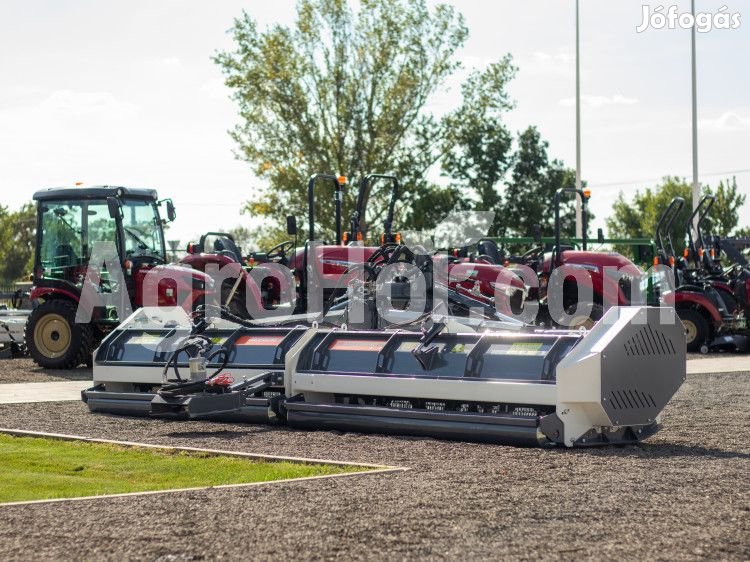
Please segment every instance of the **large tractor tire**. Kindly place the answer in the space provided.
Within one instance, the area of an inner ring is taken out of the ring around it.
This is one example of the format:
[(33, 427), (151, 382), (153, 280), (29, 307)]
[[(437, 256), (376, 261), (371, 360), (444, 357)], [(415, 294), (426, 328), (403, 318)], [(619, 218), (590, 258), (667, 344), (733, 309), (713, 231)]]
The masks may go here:
[(71, 369), (83, 364), (89, 364), (93, 346), (93, 331), (91, 326), (87, 324), (79, 324), (75, 322), (76, 309), (73, 303), (63, 300), (48, 300), (33, 310), (26, 325), (25, 339), (30, 356), (40, 367), (52, 369)]
[(710, 335), (710, 327), (708, 321), (699, 311), (691, 309), (678, 309), (677, 313), (685, 329), (687, 351), (695, 353), (703, 350)]

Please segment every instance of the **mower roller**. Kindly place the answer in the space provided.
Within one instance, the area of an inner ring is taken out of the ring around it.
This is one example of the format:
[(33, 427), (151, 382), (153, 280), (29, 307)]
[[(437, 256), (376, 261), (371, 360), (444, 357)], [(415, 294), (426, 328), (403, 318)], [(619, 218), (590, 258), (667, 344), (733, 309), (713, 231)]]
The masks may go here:
[(256, 327), (247, 322), (190, 320), (179, 308), (168, 315), (163, 309), (141, 309), (106, 337), (94, 356), (94, 387), (82, 392), (90, 411), (180, 419), (210, 419), (256, 423), (283, 423), (296, 428), (401, 434), (518, 445), (573, 447), (637, 442), (659, 430), (658, 415), (685, 379), (685, 346), (682, 326), (671, 310), (652, 307), (612, 307), (590, 332), (529, 329), (475, 331), (457, 328), (447, 318), (424, 327), (422, 333), (400, 330), (358, 331), (324, 327)]

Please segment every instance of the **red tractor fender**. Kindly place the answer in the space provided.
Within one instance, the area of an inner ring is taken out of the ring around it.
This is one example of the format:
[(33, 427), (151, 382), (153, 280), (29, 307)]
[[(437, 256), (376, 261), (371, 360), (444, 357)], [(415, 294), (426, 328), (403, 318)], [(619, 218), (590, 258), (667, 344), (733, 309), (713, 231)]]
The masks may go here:
[(199, 253), (197, 254), (188, 254), (180, 260), (180, 264), (187, 266), (199, 271), (204, 272), (209, 264), (214, 264), (221, 268), (232, 263), (237, 263), (235, 260), (225, 255), (213, 253)]
[(58, 297), (65, 298), (77, 303), (78, 303), (80, 299), (79, 295), (64, 289), (49, 287), (38, 287), (34, 286), (31, 290), (30, 295), (30, 300), (34, 302), (42, 298), (47, 299)]
[(703, 310), (711, 319), (716, 326), (722, 323), (722, 319), (721, 315), (712, 302), (705, 296), (700, 293), (693, 291), (674, 291), (663, 295), (662, 302), (672, 306), (676, 309), (685, 308), (697, 308)]

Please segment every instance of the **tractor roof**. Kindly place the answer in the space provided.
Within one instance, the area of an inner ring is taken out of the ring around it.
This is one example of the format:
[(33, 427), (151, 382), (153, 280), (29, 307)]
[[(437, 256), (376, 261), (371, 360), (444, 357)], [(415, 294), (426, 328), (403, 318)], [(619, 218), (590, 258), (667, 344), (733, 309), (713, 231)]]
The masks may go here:
[(103, 185), (105, 186), (79, 187), (59, 187), (49, 188), (38, 191), (33, 195), (33, 199), (39, 201), (58, 200), (105, 199), (112, 196), (128, 198), (142, 199), (154, 201), (157, 199), (157, 191), (152, 189), (133, 188)]

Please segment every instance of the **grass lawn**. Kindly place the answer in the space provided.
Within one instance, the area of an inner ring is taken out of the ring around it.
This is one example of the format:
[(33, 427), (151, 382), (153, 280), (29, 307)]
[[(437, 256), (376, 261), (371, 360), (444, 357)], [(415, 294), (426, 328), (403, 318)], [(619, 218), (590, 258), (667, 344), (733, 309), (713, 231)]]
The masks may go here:
[(32, 437), (16, 437), (0, 434), (0, 472), (2, 479), (0, 490), (0, 503), (5, 502), (74, 497), (231, 484), (249, 483), (301, 477), (336, 474), (362, 470), (358, 467), (301, 464), (289, 462), (267, 462), (228, 456), (212, 456), (207, 454), (137, 448), (85, 442), (65, 441)]

